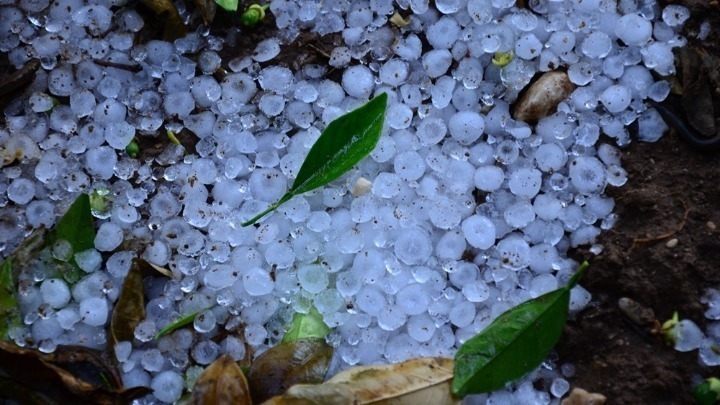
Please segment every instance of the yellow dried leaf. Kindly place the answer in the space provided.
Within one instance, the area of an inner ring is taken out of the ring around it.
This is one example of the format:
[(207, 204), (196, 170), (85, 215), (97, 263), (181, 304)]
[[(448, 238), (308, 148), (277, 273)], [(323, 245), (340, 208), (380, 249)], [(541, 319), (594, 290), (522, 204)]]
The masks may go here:
[(220, 404), (245, 405), (249, 405), (252, 403), (247, 382), (240, 368), (230, 355), (226, 354), (213, 362), (200, 376), (194, 388), (187, 405), (199, 405), (203, 404), (212, 405)]
[(313, 385), (294, 385), (283, 395), (272, 398), (264, 405), (305, 404), (382, 404), (405, 405), (430, 404), (439, 405), (460, 403), (460, 399), (452, 396), (450, 390), (453, 374), (454, 360), (445, 358), (420, 358), (393, 365), (355, 367), (340, 373), (323, 384)]

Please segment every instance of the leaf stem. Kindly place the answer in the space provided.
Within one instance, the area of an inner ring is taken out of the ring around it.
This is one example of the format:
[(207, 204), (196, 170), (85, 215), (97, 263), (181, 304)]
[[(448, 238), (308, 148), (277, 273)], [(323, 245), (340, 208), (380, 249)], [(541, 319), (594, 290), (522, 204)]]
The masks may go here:
[(578, 283), (580, 279), (583, 275), (585, 271), (589, 266), (589, 263), (585, 260), (580, 266), (576, 272), (570, 279), (566, 287), (568, 290), (574, 288)]
[(295, 194), (290, 193), (286, 193), (279, 201), (271, 205), (263, 211), (251, 219), (241, 224), (242, 227), (246, 227), (253, 224), (263, 217), (267, 214), (275, 210), (282, 204), (290, 200)]

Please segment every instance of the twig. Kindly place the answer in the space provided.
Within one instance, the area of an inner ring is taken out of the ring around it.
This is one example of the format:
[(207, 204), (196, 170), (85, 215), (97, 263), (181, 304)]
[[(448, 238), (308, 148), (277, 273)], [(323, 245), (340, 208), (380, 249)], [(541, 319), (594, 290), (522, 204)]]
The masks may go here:
[(629, 255), (637, 244), (654, 242), (663, 240), (671, 237), (683, 229), (689, 216), (690, 209), (682, 198), (678, 198), (684, 209), (684, 213), (681, 221), (677, 228), (677, 229), (659, 235), (643, 238), (637, 238), (633, 239), (633, 243), (629, 249), (627, 255)]

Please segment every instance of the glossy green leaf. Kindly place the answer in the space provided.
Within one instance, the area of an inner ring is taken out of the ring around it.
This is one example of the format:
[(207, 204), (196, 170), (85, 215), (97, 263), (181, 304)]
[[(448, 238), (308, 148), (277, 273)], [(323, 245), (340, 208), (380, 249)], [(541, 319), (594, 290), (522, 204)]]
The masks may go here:
[(265, 351), (254, 360), (247, 374), (247, 378), (254, 403), (260, 403), (274, 396), (284, 393), (287, 389), (296, 384), (317, 384), (323, 381), (327, 372), (333, 353), (333, 348), (323, 339), (300, 339), (289, 342), (282, 343)]
[(237, 11), (238, 5), (238, 0), (214, 0), (216, 4), (220, 6), (222, 8), (228, 11)]
[(571, 289), (576, 285), (588, 265), (586, 261), (571, 279), (567, 286), (528, 301), (503, 313), (496, 319), (481, 333), (473, 337), (462, 345), (455, 356), (455, 373), (452, 386), (452, 390), (455, 395), (463, 396), (468, 394), (488, 392), (502, 388), (509, 382), (518, 379), (534, 369), (545, 359), (562, 335), (567, 316)]
[(325, 338), (330, 329), (324, 322), (322, 316), (315, 307), (312, 307), (308, 314), (295, 313), (290, 328), (285, 334), (281, 342), (287, 342), (307, 338)]
[(293, 197), (325, 185), (340, 177), (367, 156), (375, 147), (380, 138), (383, 127), (388, 94), (382, 93), (359, 108), (332, 121), (327, 127), (312, 147), (304, 161), (291, 188), (281, 199), (253, 218), (241, 225), (245, 227), (254, 223), (265, 215)]
[(95, 232), (94, 221), (91, 211), (89, 194), (80, 194), (55, 226), (54, 236), (54, 240), (65, 239), (73, 246), (73, 253), (80, 252), (94, 247)]
[(176, 321), (171, 323), (161, 330), (153, 339), (157, 339), (167, 334), (172, 332), (177, 329), (181, 328), (193, 322), (196, 316), (207, 309), (201, 309), (185, 316), (181, 318)]
[[(80, 194), (55, 226), (49, 241), (50, 246), (58, 240), (65, 240), (71, 244), (73, 254), (87, 250), (94, 247), (95, 232), (94, 221), (91, 210), (90, 197), (86, 194)], [(73, 284), (78, 281), (82, 274), (73, 257), (67, 262), (56, 262), (58, 272), (68, 283)]]
[(0, 339), (8, 339), (7, 333), (10, 327), (21, 324), (18, 302), (16, 295), (16, 288), (13, 276), (12, 261), (9, 257), (0, 267)]

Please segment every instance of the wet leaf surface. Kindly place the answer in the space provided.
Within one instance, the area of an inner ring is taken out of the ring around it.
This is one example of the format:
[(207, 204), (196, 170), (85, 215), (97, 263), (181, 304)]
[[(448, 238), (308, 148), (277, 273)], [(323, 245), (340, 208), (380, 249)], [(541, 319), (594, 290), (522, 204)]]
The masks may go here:
[(435, 405), (456, 404), (460, 403), (460, 399), (452, 396), (450, 389), (453, 373), (453, 360), (445, 358), (422, 358), (391, 365), (355, 367), (340, 373), (323, 384), (313, 385), (294, 385), (284, 395), (273, 398), (265, 403), (266, 405), (297, 404), (324, 404), (328, 405), (353, 404), (382, 404), (405, 405), (431, 404)]
[(324, 339), (330, 329), (324, 322), (322, 316), (313, 305), (308, 314), (295, 313), (289, 330), (283, 337), (282, 342), (287, 342), (307, 338), (319, 338)]
[(455, 395), (463, 396), (468, 394), (488, 392), (503, 388), (508, 382), (518, 379), (534, 369), (544, 360), (560, 338), (566, 321), (571, 290), (577, 283), (587, 265), (585, 262), (571, 279), (567, 286), (525, 302), (503, 313), (497, 318), (482, 332), (464, 343), (455, 356), (455, 374), (452, 385), (452, 390)]
[(94, 247), (95, 230), (93, 218), (91, 212), (89, 195), (85, 194), (80, 194), (54, 227), (52, 241), (63, 240), (69, 241), (73, 248), (73, 253), (80, 252)]
[(142, 259), (135, 258), (132, 263), (130, 269), (123, 282), (122, 289), (117, 302), (113, 310), (110, 326), (110, 343), (113, 347), (116, 343), (123, 341), (133, 341), (135, 327), (146, 317), (145, 308), (145, 302), (143, 280)]
[(248, 371), (247, 376), (252, 398), (256, 402), (262, 402), (276, 395), (280, 395), (295, 384), (316, 384), (322, 382), (328, 369), (333, 352), (333, 348), (322, 339), (301, 339), (283, 343), (269, 349), (256, 358)]
[[(120, 380), (118, 374), (105, 358), (98, 351), (77, 346), (59, 347), (55, 354), (43, 354), (37, 351), (18, 347), (11, 343), (0, 341), (0, 397), (17, 400), (26, 403), (60, 404), (67, 403), (121, 404), (131, 403), (132, 399), (148, 394), (150, 389), (141, 387), (125, 390), (120, 388)], [(108, 387), (106, 380), (111, 381), (116, 387)]]
[(265, 215), (293, 197), (325, 185), (340, 177), (367, 156), (376, 146), (380, 138), (384, 122), (388, 94), (382, 93), (369, 101), (361, 107), (334, 120), (326, 128), (310, 150), (299, 170), (292, 187), (278, 202), (273, 204), (264, 211), (241, 225), (246, 226), (253, 224)]
[(246, 379), (240, 368), (230, 355), (226, 354), (214, 361), (200, 376), (193, 390), (188, 402), (189, 405), (210, 405), (221, 404), (248, 405), (252, 403), (248, 386)]
[(0, 339), (8, 339), (7, 333), (10, 327), (21, 324), (20, 314), (16, 294), (16, 284), (13, 277), (12, 259), (8, 258), (0, 267)]
[(206, 25), (210, 25), (215, 17), (217, 6), (216, 8), (216, 3), (212, 0), (194, 0), (193, 2), (199, 10), (205, 24)]
[(158, 17), (158, 21), (164, 21), (165, 25), (163, 35), (163, 39), (167, 41), (172, 41), (185, 35), (186, 29), (181, 17), (171, 0), (141, 0), (141, 3), (154, 11)]

